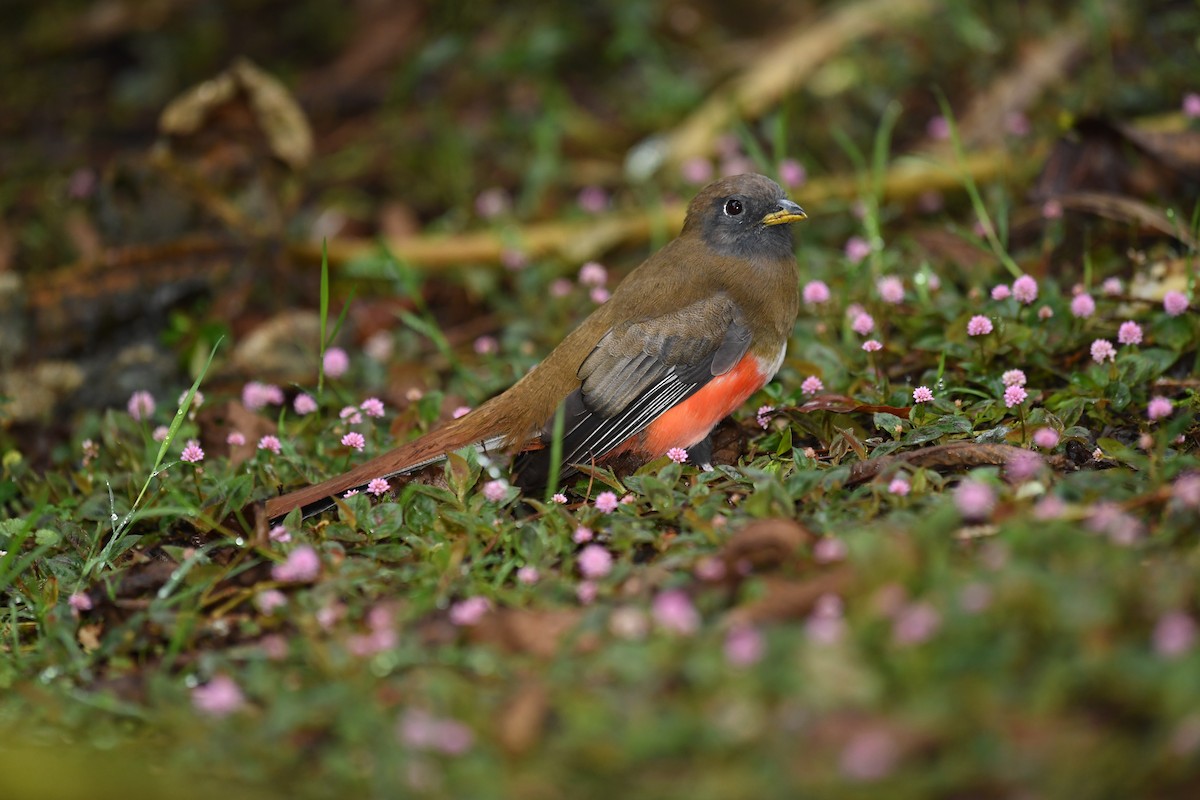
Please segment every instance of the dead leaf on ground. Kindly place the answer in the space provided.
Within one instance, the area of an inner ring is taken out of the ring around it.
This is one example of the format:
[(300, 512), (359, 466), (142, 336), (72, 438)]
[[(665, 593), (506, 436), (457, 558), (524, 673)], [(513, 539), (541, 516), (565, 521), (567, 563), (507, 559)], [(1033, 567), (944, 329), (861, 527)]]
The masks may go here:
[(531, 751), (542, 739), (550, 707), (548, 694), (544, 686), (536, 680), (528, 679), (521, 684), (501, 709), (497, 719), (497, 733), (501, 746), (511, 755), (522, 755)]
[(824, 594), (842, 594), (847, 590), (853, 575), (849, 567), (842, 566), (835, 569), (800, 579), (771, 575), (760, 577), (763, 592), (754, 599), (729, 611), (725, 617), (725, 623), (731, 626), (754, 625), (807, 618), (818, 600)]
[[(475, 625), (467, 629), (468, 638), (475, 643), (491, 644), (515, 653), (527, 653), (545, 659), (555, 656), (577, 626), (584, 613), (579, 609), (516, 609), (500, 608), (489, 613)], [(575, 643), (579, 651), (587, 651), (595, 647), (596, 640), (591, 636), (578, 638)]]
[[(224, 404), (202, 406), (198, 413), (197, 419), (202, 446), (207, 452), (218, 453), (228, 450), (231, 468), (235, 469), (255, 454), (257, 443), (263, 436), (275, 433), (277, 428), (274, 422), (266, 417), (251, 411), (240, 402), (231, 400)], [(227, 442), (229, 434), (236, 431), (246, 439), (242, 445), (232, 445)]]
[(772, 569), (797, 562), (803, 558), (803, 550), (814, 542), (817, 536), (793, 519), (776, 518), (753, 521), (733, 534), (721, 550), (720, 557), (726, 565), (726, 574), (733, 575), (741, 573), (747, 565), (755, 571)]
[(1043, 457), (1027, 449), (1005, 444), (983, 444), (963, 441), (934, 446), (897, 454), (882, 456), (853, 464), (846, 485), (852, 486), (868, 481), (901, 464), (920, 469), (931, 469), (943, 472), (962, 471), (981, 466), (1006, 466), (1016, 458), (1025, 458), (1032, 454), (1042, 459), (1055, 470), (1069, 469), (1069, 463), (1061, 456)]

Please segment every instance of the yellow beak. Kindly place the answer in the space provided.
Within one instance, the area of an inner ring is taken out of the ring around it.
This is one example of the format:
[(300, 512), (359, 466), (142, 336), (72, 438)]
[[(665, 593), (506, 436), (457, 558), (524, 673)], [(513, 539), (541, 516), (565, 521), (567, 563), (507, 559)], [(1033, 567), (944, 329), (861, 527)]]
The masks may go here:
[(763, 217), (762, 224), (770, 226), (789, 223), (806, 219), (808, 214), (797, 204), (787, 199), (783, 199), (778, 202), (779, 208)]

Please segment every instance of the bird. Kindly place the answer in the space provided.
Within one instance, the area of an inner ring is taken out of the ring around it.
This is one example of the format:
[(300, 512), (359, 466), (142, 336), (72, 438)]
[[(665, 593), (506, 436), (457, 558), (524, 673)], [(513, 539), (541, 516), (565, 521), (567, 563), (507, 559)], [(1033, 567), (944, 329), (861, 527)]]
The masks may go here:
[[(372, 479), (402, 476), (445, 458), (447, 454), (471, 446), (514, 454), (511, 466), (514, 484), (526, 489), (545, 485), (554, 452), (560, 453), (560, 477), (568, 477), (580, 465), (648, 462), (680, 447), (688, 451), (690, 461), (704, 465), (711, 456), (710, 431), (777, 374), (799, 311), (799, 276), (790, 224), (808, 216), (770, 177), (749, 173), (719, 179), (702, 188), (690, 202), (681, 233), (629, 273), (606, 300), (514, 385), (458, 419), (327, 480), (267, 500), (265, 514), (273, 524), (298, 507), (306, 518), (333, 506), (333, 498), (366, 486)], [(557, 427), (561, 447), (552, 447)]]

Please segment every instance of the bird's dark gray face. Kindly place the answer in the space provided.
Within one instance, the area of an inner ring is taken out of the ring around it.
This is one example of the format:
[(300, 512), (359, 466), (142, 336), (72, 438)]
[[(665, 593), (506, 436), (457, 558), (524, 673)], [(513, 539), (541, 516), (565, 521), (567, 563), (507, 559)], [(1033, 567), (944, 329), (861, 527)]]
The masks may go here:
[(793, 246), (789, 223), (807, 218), (801, 207), (786, 197), (782, 189), (773, 181), (763, 176), (747, 174), (721, 180), (707, 187), (696, 200), (704, 203), (699, 209), (694, 202), (691, 212), (702, 214), (702, 234), (714, 252), (742, 258), (791, 257)]

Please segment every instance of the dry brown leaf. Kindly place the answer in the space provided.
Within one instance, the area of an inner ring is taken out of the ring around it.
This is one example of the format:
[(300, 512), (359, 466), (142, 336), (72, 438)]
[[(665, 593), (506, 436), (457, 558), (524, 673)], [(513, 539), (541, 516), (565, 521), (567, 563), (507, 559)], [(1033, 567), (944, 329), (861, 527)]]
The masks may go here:
[[(882, 456), (853, 464), (846, 486), (852, 486), (870, 480), (899, 464), (905, 464), (918, 469), (931, 469), (941, 471), (962, 471), (981, 466), (1006, 466), (1016, 457), (1025, 457), (1032, 452), (1024, 448), (1003, 444), (984, 444), (962, 441), (918, 449), (898, 454)], [(1068, 469), (1068, 462), (1061, 456), (1044, 457), (1045, 462), (1056, 470)]]
[(774, 518), (753, 521), (734, 533), (721, 550), (720, 557), (725, 562), (728, 574), (737, 574), (747, 565), (757, 571), (776, 568), (799, 560), (802, 556), (802, 550), (816, 539), (815, 535), (797, 522), (790, 519)]
[[(511, 652), (527, 653), (546, 659), (554, 656), (582, 617), (582, 611), (578, 609), (504, 609), (493, 610), (468, 630), (469, 637), (473, 642), (494, 644)], [(586, 650), (595, 645), (595, 641), (578, 641), (579, 648)]]
[(89, 653), (99, 649), (100, 645), (100, 635), (103, 630), (103, 624), (89, 624), (80, 626), (77, 632), (77, 638), (82, 648)]
[(801, 580), (774, 575), (767, 575), (760, 578), (763, 590), (754, 600), (733, 609), (726, 615), (725, 622), (731, 626), (751, 625), (800, 619), (808, 617), (819, 597), (826, 594), (843, 594), (852, 579), (852, 571), (847, 567), (839, 567)]
[(497, 720), (497, 733), (501, 746), (511, 755), (522, 755), (531, 751), (541, 740), (550, 708), (548, 695), (544, 686), (533, 679), (523, 682), (501, 710)]

